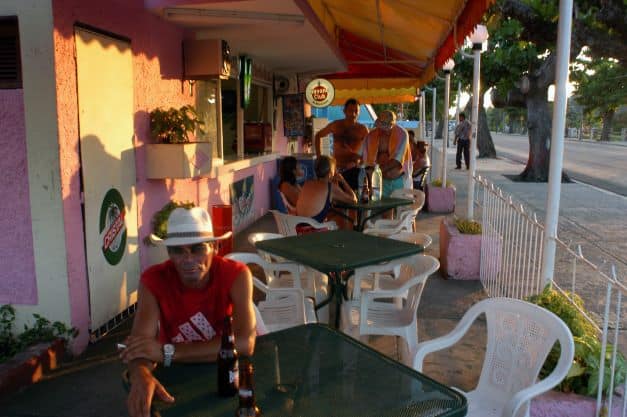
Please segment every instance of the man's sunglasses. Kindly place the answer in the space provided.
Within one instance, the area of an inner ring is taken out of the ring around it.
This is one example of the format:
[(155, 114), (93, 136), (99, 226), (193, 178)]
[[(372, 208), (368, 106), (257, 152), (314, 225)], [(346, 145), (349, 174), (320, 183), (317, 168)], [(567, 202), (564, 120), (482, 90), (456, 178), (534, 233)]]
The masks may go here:
[(168, 246), (167, 248), (169, 255), (182, 256), (188, 254), (188, 253), (199, 256), (202, 255), (206, 255), (209, 251), (210, 245), (203, 243), (193, 245), (177, 246)]

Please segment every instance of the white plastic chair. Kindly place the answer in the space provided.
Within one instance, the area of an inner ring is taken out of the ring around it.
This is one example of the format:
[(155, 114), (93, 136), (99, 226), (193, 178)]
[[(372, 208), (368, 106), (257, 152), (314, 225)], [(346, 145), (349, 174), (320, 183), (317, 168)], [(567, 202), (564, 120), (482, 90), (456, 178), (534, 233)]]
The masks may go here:
[[(429, 353), (449, 347), (461, 339), (479, 315), (485, 314), (487, 325), (487, 342), (485, 358), (479, 381), (476, 389), (465, 394), (468, 401), (468, 416), (494, 417), (516, 417), (529, 416), (529, 401), (534, 397), (551, 389), (561, 382), (570, 369), (573, 360), (574, 346), (572, 334), (564, 322), (551, 312), (534, 304), (515, 299), (505, 298), (493, 298), (480, 301), (468, 310), (453, 331), (446, 335), (418, 345), (413, 367), (421, 372), (425, 356)], [(550, 375), (538, 382), (537, 378), (544, 362), (556, 341), (560, 343), (560, 355), (557, 365)]]
[(366, 230), (362, 233), (376, 236), (383, 237), (423, 246), (425, 250), (432, 244), (433, 240), (430, 235), (424, 233), (416, 232), (411, 232), (403, 231), (396, 233), (392, 233), (387, 229), (383, 229), (371, 228)]
[[(253, 276), (253, 286), (265, 294), (265, 300), (259, 302), (257, 307), (260, 313), (266, 328), (270, 332), (302, 324), (317, 322), (313, 300), (305, 297), (303, 290), (299, 288), (271, 287)], [(256, 264), (263, 268), (266, 278), (270, 282), (276, 282), (274, 275), (280, 272), (296, 268), (296, 264), (288, 264), (268, 263), (255, 253), (235, 253), (226, 254), (227, 258), (248, 264)]]
[[(317, 303), (326, 299), (328, 294), (328, 276), (303, 265), (291, 262), (281, 257), (257, 249), (257, 252), (266, 262), (284, 264), (289, 263), (297, 266), (299, 283), (293, 284), (293, 278), (289, 275), (282, 274), (277, 282), (277, 286), (291, 287), (293, 286), (303, 288), (306, 297), (313, 297)], [(268, 239), (284, 238), (283, 234), (271, 233), (260, 232), (249, 234), (248, 240), (254, 247), (256, 242)], [(328, 306), (324, 306), (318, 312), (320, 322), (328, 323)]]
[(419, 211), (419, 209), (411, 208), (401, 212), (396, 219), (378, 219), (374, 221), (369, 220), (366, 223), (364, 232), (369, 229), (377, 229), (381, 231), (387, 231), (388, 234), (395, 234), (403, 231), (414, 232), (414, 224), (415, 218)]
[[(358, 268), (355, 272), (355, 277), (362, 275), (368, 275), (374, 272), (389, 272), (390, 267), (400, 262), (401, 272), (398, 280), (386, 280), (386, 289), (382, 288), (361, 292), (360, 297), (344, 303), (342, 307), (341, 325), (343, 331), (356, 338), (365, 335), (389, 335), (398, 336), (404, 339), (406, 350), (402, 350), (402, 359), (405, 364), (411, 365), (418, 342), (417, 325), (417, 310), (424, 286), (429, 276), (439, 268), (439, 263), (437, 259), (431, 256), (421, 255), (414, 255), (401, 260), (366, 268)], [(397, 299), (401, 302), (394, 303), (386, 302), (381, 299)]]
[(420, 190), (408, 188), (401, 188), (393, 191), (390, 196), (396, 198), (404, 198), (413, 200), (415, 202), (411, 205), (405, 206), (399, 206), (396, 211), (398, 218), (404, 211), (413, 210), (417, 210), (417, 211), (412, 224), (412, 231), (416, 231), (415, 217), (420, 211), (423, 207), (425, 202), (426, 197), (424, 192)]
[(269, 262), (286, 262), (284, 258), (272, 255), (264, 251), (257, 249), (255, 243), (266, 240), (281, 238), (286, 237), (283, 235), (278, 233), (260, 232), (255, 232), (248, 235), (248, 241), (265, 260)]
[(303, 223), (311, 226), (317, 229), (325, 228), (329, 230), (335, 230), (338, 228), (336, 223), (332, 221), (320, 223), (309, 217), (290, 215), (275, 210), (271, 210), (277, 226), (278, 232), (284, 236), (296, 236), (296, 226)]

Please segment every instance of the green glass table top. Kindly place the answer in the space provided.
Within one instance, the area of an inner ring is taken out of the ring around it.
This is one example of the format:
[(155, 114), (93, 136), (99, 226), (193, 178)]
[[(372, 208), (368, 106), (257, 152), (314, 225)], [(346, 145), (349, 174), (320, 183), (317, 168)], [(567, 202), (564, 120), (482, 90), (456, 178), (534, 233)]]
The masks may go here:
[(255, 247), (264, 251), (305, 265), (324, 273), (338, 273), (356, 268), (375, 264), (415, 254), (425, 250), (422, 246), (396, 240), (369, 235), (354, 231), (338, 230), (339, 231), (321, 232), (256, 242)]
[(397, 198), (385, 197), (380, 200), (375, 201), (371, 200), (367, 203), (358, 202), (354, 203), (348, 203), (337, 201), (333, 203), (333, 206), (340, 208), (359, 209), (366, 210), (370, 210), (389, 209), (405, 205), (413, 204), (413, 201), (409, 199)]
[[(251, 360), (255, 368), (255, 394), (257, 403), (265, 417), (277, 417), (298, 416), (307, 417), (466, 416), (466, 399), (460, 394), (389, 358), (345, 335), (322, 325), (305, 325), (258, 337), (255, 352)], [(155, 415), (165, 417), (233, 417), (238, 404), (238, 397), (222, 398), (217, 396), (216, 364), (176, 364), (169, 368), (160, 368), (154, 372), (176, 400), (174, 404), (167, 404), (157, 401), (152, 405)]]

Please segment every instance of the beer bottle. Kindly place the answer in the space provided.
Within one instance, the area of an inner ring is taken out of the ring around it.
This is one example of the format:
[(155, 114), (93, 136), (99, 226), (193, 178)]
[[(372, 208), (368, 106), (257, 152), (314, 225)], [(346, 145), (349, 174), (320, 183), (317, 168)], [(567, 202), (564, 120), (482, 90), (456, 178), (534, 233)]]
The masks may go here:
[(367, 175), (364, 179), (363, 186), (361, 192), (360, 201), (365, 204), (369, 202), (369, 189)]
[(235, 414), (236, 417), (256, 417), (261, 416), (261, 411), (256, 404), (254, 392), (254, 384), (253, 379), (254, 369), (252, 363), (248, 363), (243, 366), (241, 371), (239, 393), (239, 405)]
[(232, 328), (232, 320), (231, 316), (225, 316), (220, 349), (218, 353), (217, 363), (218, 373), (218, 395), (226, 397), (236, 395), (239, 385), (239, 376), (238, 353), (235, 347), (235, 340)]

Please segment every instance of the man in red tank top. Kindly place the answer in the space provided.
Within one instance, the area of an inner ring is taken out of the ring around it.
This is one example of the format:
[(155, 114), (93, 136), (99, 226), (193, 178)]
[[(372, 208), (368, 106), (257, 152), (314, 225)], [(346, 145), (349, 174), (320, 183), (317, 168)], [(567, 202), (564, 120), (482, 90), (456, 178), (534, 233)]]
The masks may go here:
[(127, 403), (131, 417), (149, 416), (152, 399), (154, 395), (167, 402), (174, 402), (173, 398), (153, 375), (152, 371), (158, 362), (168, 367), (171, 362), (209, 362), (217, 359), (224, 318), (228, 315), (232, 316), (237, 351), (244, 355), (252, 355), (255, 341), (255, 315), (252, 300), (252, 277), (246, 265), (214, 255), (213, 241), (228, 238), (231, 232), (219, 237), (214, 237), (211, 219), (205, 208), (196, 207), (189, 210), (181, 208), (174, 209), (168, 220), (167, 238), (162, 240), (152, 234), (150, 239), (157, 244), (167, 246), (170, 260), (147, 269), (141, 276), (138, 297), (138, 306), (130, 336), (125, 341), (127, 347), (120, 354), (122, 361), (128, 364), (131, 387)]

